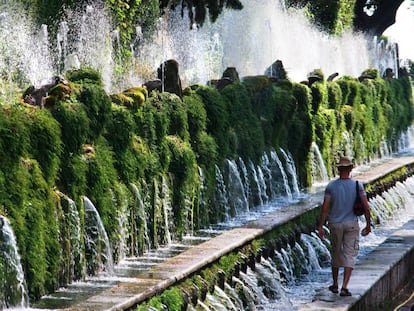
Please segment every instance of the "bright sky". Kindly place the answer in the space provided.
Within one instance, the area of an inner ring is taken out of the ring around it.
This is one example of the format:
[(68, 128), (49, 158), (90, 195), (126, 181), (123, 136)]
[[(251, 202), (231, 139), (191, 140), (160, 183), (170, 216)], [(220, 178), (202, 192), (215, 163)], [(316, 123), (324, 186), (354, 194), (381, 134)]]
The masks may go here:
[(412, 32), (414, 29), (414, 5), (413, 1), (409, 0), (405, 0), (398, 9), (396, 17), (396, 23), (387, 29), (384, 33), (384, 35), (388, 36), (391, 40), (398, 43), (399, 49), (399, 53), (400, 59), (409, 59), (414, 60), (414, 36)]

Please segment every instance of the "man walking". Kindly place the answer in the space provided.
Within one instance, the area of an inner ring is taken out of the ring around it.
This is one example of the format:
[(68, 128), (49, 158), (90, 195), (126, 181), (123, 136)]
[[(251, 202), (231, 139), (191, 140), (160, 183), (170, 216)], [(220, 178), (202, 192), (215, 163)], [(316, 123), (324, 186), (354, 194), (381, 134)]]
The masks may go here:
[[(336, 166), (339, 172), (339, 178), (329, 182), (325, 190), (324, 200), (321, 211), (318, 228), (318, 233), (321, 240), (325, 239), (325, 233), (323, 227), (327, 219), (330, 232), (331, 246), (331, 263), (333, 284), (328, 289), (334, 293), (338, 293), (338, 276), (340, 267), (344, 267), (344, 273), (340, 296), (353, 296), (348, 289), (348, 285), (355, 263), (355, 259), (359, 249), (359, 229), (358, 218), (353, 211), (353, 207), (356, 196), (356, 181), (351, 178), (351, 172), (353, 168), (353, 163), (351, 158), (342, 156)], [(359, 183), (359, 191), (364, 210), (364, 214), (366, 222), (366, 226), (361, 233), (363, 236), (368, 235), (371, 231), (370, 220), (371, 216), (366, 194), (362, 183)]]

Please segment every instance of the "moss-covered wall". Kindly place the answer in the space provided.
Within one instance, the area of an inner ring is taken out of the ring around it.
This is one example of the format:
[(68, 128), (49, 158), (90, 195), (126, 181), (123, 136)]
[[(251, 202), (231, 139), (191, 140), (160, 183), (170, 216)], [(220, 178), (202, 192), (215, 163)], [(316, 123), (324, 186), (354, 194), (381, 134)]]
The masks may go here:
[[(211, 86), (191, 86), (184, 90), (182, 99), (174, 94), (154, 92), (150, 94), (142, 87), (132, 88), (118, 94), (106, 94), (99, 73), (87, 68), (67, 73), (70, 92), (65, 87), (46, 98), (47, 110), (21, 103), (4, 103), (0, 108), (0, 213), (9, 219), (15, 232), (30, 296), (33, 300), (73, 280), (84, 278), (84, 228), (85, 214), (82, 197), (87, 196), (95, 205), (107, 232), (115, 261), (121, 254), (132, 255), (140, 254), (148, 248), (165, 244), (165, 224), (169, 221), (173, 239), (178, 239), (185, 234), (222, 220), (222, 212), (215, 196), (216, 184), (216, 167), (223, 169), (224, 160), (241, 158), (259, 165), (263, 153), (282, 148), (291, 153), (298, 171), (300, 187), (310, 186), (310, 150), (312, 142), (318, 143), (331, 178), (334, 164), (340, 154), (351, 152), (359, 163), (379, 156), (381, 144), (385, 140), (395, 151), (398, 137), (412, 124), (413, 112), (411, 87), (408, 78), (385, 80), (377, 76), (361, 81), (351, 77), (343, 77), (333, 82), (319, 81), (310, 86), (286, 80), (272, 81), (263, 76), (249, 77), (229, 85), (220, 91)], [(80, 237), (77, 245), (71, 238), (70, 218), (68, 197), (75, 203)], [(127, 214), (125, 246), (120, 244), (120, 214)], [(349, 144), (343, 139), (349, 136)], [(71, 256), (78, 251), (78, 257)]]

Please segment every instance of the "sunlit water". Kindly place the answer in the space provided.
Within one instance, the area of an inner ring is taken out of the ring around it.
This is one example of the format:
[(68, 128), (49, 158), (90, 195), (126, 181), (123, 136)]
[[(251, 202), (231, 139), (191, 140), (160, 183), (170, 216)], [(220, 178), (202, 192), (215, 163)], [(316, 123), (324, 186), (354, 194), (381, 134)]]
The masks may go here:
[(320, 31), (306, 20), (301, 10), (285, 9), (279, 0), (246, 0), (242, 2), (244, 7), (242, 11), (225, 10), (215, 23), (206, 22), (201, 29), (190, 31), (189, 26), (190, 22), (186, 17), (182, 18), (179, 10), (169, 13), (169, 19), (160, 21), (158, 32), (151, 44), (145, 45), (137, 54), (142, 62), (149, 62), (153, 66), (157, 66), (163, 61), (170, 58), (176, 59), (181, 64), (183, 81), (187, 83), (204, 83), (210, 79), (219, 78), (226, 67), (235, 67), (241, 76), (264, 74), (265, 70), (277, 59), (282, 60), (290, 78), (298, 82), (306, 79), (308, 73), (315, 69), (320, 68), (327, 76), (335, 72), (344, 75), (359, 76), (361, 72), (374, 64), (377, 57), (376, 52), (372, 47), (374, 43), (366, 39), (362, 34), (346, 32), (341, 37), (332, 37)]
[[(101, 1), (94, 2), (82, 9), (67, 10), (60, 21), (56, 21), (58, 32), (53, 36), (45, 25), (38, 27), (17, 3), (0, 6), (0, 41), (1, 47), (0, 70), (7, 81), (17, 77), (38, 86), (57, 74), (65, 74), (66, 70), (76, 69), (82, 66), (89, 66), (99, 70), (102, 75), (105, 87), (108, 92), (118, 92), (132, 86), (136, 86), (156, 77), (156, 70), (166, 59), (176, 59), (180, 67), (180, 76), (184, 86), (196, 83), (206, 84), (210, 79), (219, 79), (226, 67), (235, 67), (241, 77), (252, 75), (262, 75), (274, 61), (281, 60), (291, 80), (297, 82), (307, 79), (307, 75), (315, 69), (321, 69), (326, 76), (336, 72), (341, 76), (346, 74), (357, 78), (366, 68), (375, 67), (382, 73), (387, 66), (395, 69), (396, 58), (395, 47), (377, 43), (375, 39), (368, 39), (361, 33), (346, 32), (336, 37), (330, 36), (311, 25), (300, 10), (286, 9), (279, 0), (243, 0), (244, 9), (240, 11), (225, 9), (216, 22), (212, 24), (208, 19), (200, 29), (190, 29), (190, 22), (185, 11), (183, 18), (179, 9), (165, 14), (159, 20), (155, 34), (148, 40), (143, 39), (140, 25), (136, 25), (137, 33), (132, 34), (131, 51), (133, 56), (132, 63), (123, 64), (119, 52), (119, 33), (115, 30), (109, 13), (103, 7)], [(121, 78), (117, 73), (117, 67), (125, 67)], [(6, 99), (15, 91), (11, 89), (4, 94)]]

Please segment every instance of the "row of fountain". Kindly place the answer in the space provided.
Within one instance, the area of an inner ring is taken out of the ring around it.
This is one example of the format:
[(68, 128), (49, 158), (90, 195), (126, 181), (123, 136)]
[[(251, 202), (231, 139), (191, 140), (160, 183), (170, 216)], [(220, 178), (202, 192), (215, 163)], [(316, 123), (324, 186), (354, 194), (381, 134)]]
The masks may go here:
[[(99, 214), (92, 201), (87, 196), (83, 197), (83, 207), (78, 207), (73, 200), (63, 193), (57, 191), (65, 217), (64, 220), (66, 225), (61, 228), (68, 232), (61, 232), (61, 236), (66, 239), (70, 252), (64, 276), (69, 282), (100, 273), (112, 274), (116, 263), (128, 258), (139, 255), (162, 246), (167, 246), (177, 240), (172, 223), (173, 216), (168, 179), (161, 177), (158, 195), (152, 208), (145, 204), (145, 194), (134, 184), (129, 185), (134, 208), (128, 208), (128, 200), (126, 195), (124, 205), (118, 208), (119, 241), (112, 247)], [(279, 153), (274, 150), (263, 155), (261, 165), (256, 166), (249, 160), (247, 164), (240, 158), (236, 160), (226, 160), (223, 171), (216, 167), (216, 195), (217, 209), (220, 210), (222, 222), (215, 227), (221, 230), (241, 224), (263, 213), (264, 207), (268, 206), (267, 211), (284, 206), (298, 200), (301, 195), (297, 182), (296, 169), (289, 153), (282, 149)], [(2, 306), (19, 305), (28, 306), (29, 302), (16, 242), (11, 225), (6, 216), (1, 216), (2, 232), (0, 236), (2, 257), (0, 264), (6, 265), (7, 276), (3, 277), (0, 286), (7, 289), (0, 301)], [(149, 236), (149, 223), (157, 223), (157, 237), (153, 239)], [(151, 215), (158, 219), (150, 219), (152, 209), (159, 210)], [(83, 230), (80, 214), (84, 213)], [(190, 215), (186, 226), (191, 227)], [(203, 175), (200, 168), (200, 179)]]
[[(66, 217), (70, 247), (71, 249), (66, 278), (70, 280), (101, 274), (115, 275), (116, 265), (121, 262), (133, 262), (137, 256), (156, 250), (160, 246), (167, 247), (175, 241), (171, 220), (173, 216), (169, 195), (169, 186), (167, 180), (162, 178), (160, 192), (157, 199), (160, 210), (158, 214), (160, 223), (158, 245), (153, 245), (149, 236), (148, 224), (150, 220), (148, 211), (141, 193), (137, 186), (132, 184), (130, 188), (136, 208), (128, 211), (126, 203), (118, 212), (119, 239), (116, 250), (112, 248), (98, 212), (89, 198), (83, 197), (83, 209), (85, 216), (82, 230), (79, 214), (80, 210), (72, 199), (58, 191)], [(306, 196), (298, 187), (295, 167), (288, 152), (280, 150), (281, 161), (276, 150), (262, 156), (262, 165), (255, 166), (250, 160), (246, 166), (242, 159), (234, 160), (226, 160), (223, 171), (216, 167), (216, 199), (223, 215), (223, 222), (212, 226), (215, 234), (232, 227), (241, 225), (260, 216), (298, 201)], [(10, 223), (5, 216), (1, 216), (2, 261), (0, 265), (6, 265), (7, 275), (3, 277), (0, 286), (6, 289), (0, 301), (2, 306), (29, 306), (28, 296), (15, 238)], [(400, 201), (392, 201), (386, 192), (381, 196), (372, 196), (371, 202), (374, 217), (379, 223), (391, 215), (390, 202), (393, 209)], [(315, 162), (314, 167), (318, 168), (313, 177), (315, 181), (327, 182), (323, 162), (316, 163), (320, 156), (317, 145), (314, 144), (312, 158)], [(315, 252), (318, 242), (313, 241), (314, 247), (302, 245), (295, 246), (298, 236), (302, 235), (301, 239), (315, 239), (310, 230), (304, 230), (296, 233), (296, 240), (291, 246), (301, 253), (300, 247), (305, 248), (307, 252)], [(293, 277), (297, 272), (285, 272), (292, 269), (280, 268), (280, 262), (277, 270), (287, 278)], [(325, 265), (314, 258), (310, 264), (314, 268)], [(296, 256), (284, 253), (284, 261)], [(386, 190), (394, 188), (396, 181), (389, 185)], [(296, 270), (308, 270), (312, 268), (295, 267)], [(327, 260), (326, 250), (324, 251), (323, 262)], [(315, 255), (308, 253), (305, 257), (310, 258)], [(277, 251), (284, 252), (279, 245)], [(283, 248), (287, 248), (286, 240)]]
[[(227, 67), (236, 67), (241, 76), (262, 74), (275, 59), (281, 59), (288, 71), (290, 80), (299, 81), (305, 79), (308, 73), (317, 68), (327, 73), (337, 72), (341, 75), (359, 76), (362, 71), (370, 67), (377, 67), (382, 75), (386, 68), (392, 68), (394, 73), (398, 73), (397, 51), (395, 44), (380, 42), (376, 37), (373, 41), (357, 33), (345, 33), (341, 36), (331, 37), (312, 26), (300, 10), (287, 9), (277, 0), (256, 0), (244, 2), (242, 11), (224, 10), (219, 20), (214, 23), (207, 20), (202, 28), (190, 31), (188, 17), (183, 18), (178, 10), (170, 12), (160, 19), (156, 32), (148, 39), (144, 39), (141, 26), (136, 24), (136, 33), (132, 35), (131, 46), (132, 64), (123, 64), (119, 52), (120, 40), (118, 31), (113, 29), (109, 12), (99, 3), (91, 4), (79, 9), (67, 9), (62, 16), (62, 20), (56, 21), (56, 33), (52, 34), (47, 25), (37, 26), (30, 16), (16, 4), (2, 6), (0, 25), (1, 30), (0, 41), (3, 53), (0, 57), (0, 70), (6, 78), (4, 82), (10, 82), (18, 76), (21, 83), (30, 83), (37, 87), (56, 74), (63, 74), (67, 71), (85, 66), (99, 68), (107, 91), (113, 93), (135, 86), (154, 78), (154, 74), (149, 72), (149, 68), (156, 68), (167, 59), (176, 59), (181, 66), (181, 75), (185, 85), (204, 83), (220, 76)], [(16, 94), (11, 84), (8, 90), (1, 94), (0, 101), (10, 102)], [(123, 77), (117, 77), (117, 67), (123, 67)]]

